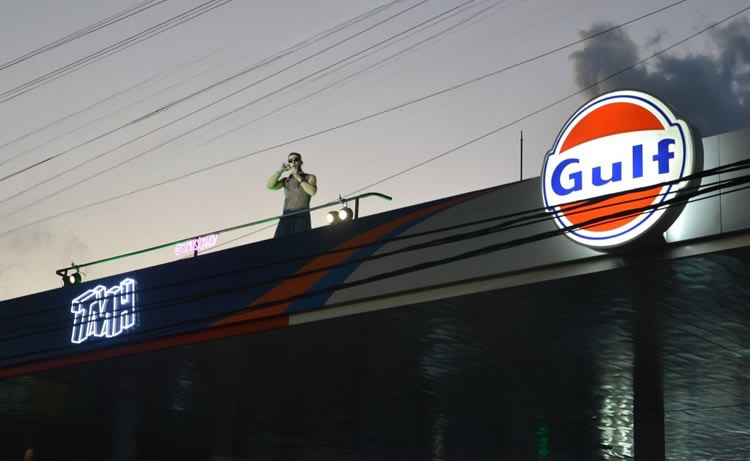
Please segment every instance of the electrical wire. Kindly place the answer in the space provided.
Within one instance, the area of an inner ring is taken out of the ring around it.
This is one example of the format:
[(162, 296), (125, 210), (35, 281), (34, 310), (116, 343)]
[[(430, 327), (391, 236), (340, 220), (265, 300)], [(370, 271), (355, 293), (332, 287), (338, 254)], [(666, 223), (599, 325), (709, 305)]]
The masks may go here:
[[(296, 261), (313, 259), (371, 247), (381, 246), (386, 243), (405, 240), (500, 220), (505, 221), (485, 228), (443, 237), (412, 245), (393, 251), (299, 272), (290, 277), (272, 278), (221, 290), (211, 290), (205, 294), (196, 294), (202, 297), (269, 285), (285, 280), (299, 278), (348, 266), (391, 257), (408, 252), (447, 245), (453, 243), (477, 238), (550, 221), (551, 213), (544, 207), (455, 225), (434, 230), (366, 243), (344, 248), (339, 248), (302, 257), (298, 257), (191, 279), (185, 279), (159, 286), (139, 288), (138, 294), (143, 295), (149, 292), (181, 285), (189, 285), (193, 288), (209, 279), (226, 277), (234, 274), (267, 269), (271, 267)], [(734, 178), (686, 188), (679, 192), (679, 196), (663, 203), (642, 208), (638, 207), (590, 220), (584, 223), (536, 235), (549, 238), (592, 225), (600, 225), (649, 211), (711, 198), (720, 194), (705, 196), (709, 193), (738, 186), (744, 186), (750, 182), (750, 174)], [(681, 179), (599, 197), (579, 203), (570, 212), (574, 214), (593, 211), (618, 205), (623, 206), (638, 202), (642, 198), (636, 198), (602, 206), (596, 206), (607, 200), (628, 193), (643, 192), (659, 186), (663, 187), (679, 183), (696, 181), (703, 178), (729, 173), (750, 168), (750, 159), (690, 175)], [(175, 299), (171, 299), (140, 306), (141, 310), (148, 311), (151, 304), (161, 308), (164, 304), (170, 306), (192, 300), (197, 295), (183, 295)], [(38, 316), (47, 312), (59, 310), (63, 305), (5, 318), (0, 318), (0, 322)], [(69, 319), (64, 319), (51, 324), (29, 326), (22, 329), (14, 328), (8, 332), (15, 332), (25, 329), (37, 329), (62, 322), (69, 329)], [(513, 243), (525, 244), (524, 238), (503, 242), (511, 248)], [(8, 338), (0, 338), (2, 342)]]
[[(508, 70), (552, 53), (548, 52), (537, 56), (454, 86), (387, 109), (382, 111), (319, 131), (279, 144), (252, 152), (181, 175), (142, 188), (134, 189), (124, 193), (90, 203), (39, 219), (0, 233), (0, 236), (52, 219), (104, 203), (122, 198), (173, 182), (244, 159), (257, 154), (269, 151), (358, 123), (363, 121), (427, 99), (454, 90)], [(673, 4), (635, 19), (590, 36), (558, 49), (559, 50), (578, 44), (646, 17), (681, 3), (685, 0), (681, 0)], [(641, 61), (619, 72), (624, 72), (676, 46), (705, 31), (725, 22), (747, 10), (746, 9), (728, 17), (668, 48), (656, 53)], [(517, 123), (536, 114), (548, 108), (544, 107), (513, 122)], [(580, 93), (580, 91), (548, 106), (553, 106)], [(594, 85), (607, 81), (618, 74), (617, 73), (600, 80)], [(409, 170), (417, 168), (412, 166)], [(382, 182), (389, 179), (385, 179), (378, 182)]]
[[(314, 254), (302, 255), (253, 266), (213, 274), (209, 277), (203, 276), (195, 279), (183, 280), (165, 285), (138, 289), (139, 293), (166, 288), (177, 285), (199, 283), (209, 278), (222, 278), (238, 273), (262, 270), (275, 266), (313, 259), (372, 246), (380, 246), (394, 242), (422, 237), (447, 232), (497, 221), (505, 221), (502, 226), (509, 229), (511, 225), (518, 224), (522, 221), (533, 219), (533, 224), (538, 223), (540, 219), (545, 219), (549, 216), (544, 207), (521, 211), (473, 221), (463, 222), (455, 225), (388, 238)], [(596, 204), (626, 193), (634, 193), (650, 189), (657, 186), (662, 187), (669, 185), (674, 185), (678, 181), (673, 181), (595, 198), (581, 203), (570, 211), (577, 213), (585, 213), (598, 210)], [(685, 178), (689, 182), (700, 178), (732, 173), (750, 167), (750, 160), (745, 160), (701, 172)], [(609, 206), (620, 206), (639, 201), (643, 198), (635, 198), (613, 204)], [(28, 312), (16, 317), (27, 317), (39, 314), (49, 309)], [(0, 318), (0, 322), (16, 318)], [(713, 183), (700, 187), (707, 187), (717, 184)], [(330, 270), (336, 267), (324, 269)]]
[[(554, 50), (514, 64), (463, 83), (417, 99), (359, 119), (302, 137), (294, 140), (253, 152), (249, 154), (181, 176), (113, 198), (117, 199), (174, 181), (230, 163), (251, 156), (319, 135), (378, 116), (459, 88), (508, 70), (542, 57), (588, 40), (680, 4), (682, 0), (629, 21), (605, 30), (570, 44), (565, 45)], [(722, 23), (731, 19), (747, 10), (747, 8), (705, 29), (622, 70), (604, 78), (591, 85), (552, 103), (496, 129), (449, 150), (350, 193), (346, 197), (351, 196), (411, 171), (468, 146), (561, 103), (580, 94), (641, 64), (646, 61), (659, 55)], [(272, 227), (268, 226), (233, 239), (236, 241)]]
[(210, 0), (196, 7), (159, 24), (136, 34), (87, 56), (18, 86), (0, 94), (0, 104), (7, 102), (68, 74), (114, 54), (171, 29), (186, 22), (199, 17), (219, 7), (225, 5), (234, 0)]
[[(257, 281), (250, 284), (210, 291), (202, 293), (190, 295), (185, 295), (139, 306), (139, 312), (152, 311), (159, 309), (165, 309), (172, 306), (209, 297), (266, 285), (289, 278), (280, 278), (261, 282)], [(403, 250), (360, 260), (351, 261), (344, 264), (326, 267), (309, 271), (301, 274), (296, 274), (290, 278), (298, 278), (311, 273), (316, 273), (354, 264), (375, 259), (379, 259), (403, 252)], [(636, 208), (620, 213), (616, 213), (611, 216), (610, 220), (614, 221), (619, 220), (622, 216), (626, 217), (634, 211), (642, 213), (645, 210), (641, 208)], [(446, 243), (433, 243), (431, 244), (421, 244), (415, 247), (409, 247), (411, 252), (414, 249), (422, 249), (428, 246), (443, 245)], [(548, 238), (562, 234), (566, 230), (556, 230), (549, 233), (541, 234)], [(450, 237), (450, 242), (458, 240), (464, 240), (478, 237), (476, 233), (469, 237), (462, 236), (456, 237)], [(69, 331), (70, 325), (70, 321), (67, 319), (55, 322), (64, 324), (64, 329)], [(741, 180), (736, 180), (735, 183), (746, 184), (750, 181), (750, 176), (746, 176)], [(46, 324), (41, 326), (37, 325), (24, 328), (25, 329), (37, 329), (48, 326), (52, 326), (55, 324)], [(588, 222), (592, 224), (601, 225), (604, 218), (598, 218)], [(138, 290), (138, 294), (142, 295), (149, 290), (154, 290), (154, 287), (146, 289), (142, 288)], [(17, 336), (0, 339), (0, 341), (5, 341), (26, 336)], [(566, 228), (572, 230), (578, 229), (584, 227), (584, 225), (579, 225)], [(726, 188), (726, 184), (715, 187), (712, 191)], [(513, 242), (518, 242), (518, 239), (504, 244), (514, 248)], [(268, 303), (271, 305), (288, 302), (287, 300)], [(690, 198), (686, 199), (680, 199), (680, 203), (685, 202), (691, 202)], [(702, 200), (710, 198), (716, 195), (697, 199)], [(667, 206), (660, 205), (655, 209), (660, 209)], [(548, 220), (548, 217), (544, 217), (543, 220)], [(36, 331), (35, 334), (39, 334), (41, 331)], [(303, 294), (309, 296), (310, 292)], [(706, 190), (699, 193), (704, 194)], [(749, 187), (742, 187), (743, 190)], [(479, 235), (486, 235), (486, 232)], [(197, 280), (206, 280), (203, 278)], [(519, 239), (522, 241), (526, 239)], [(43, 331), (45, 333), (49, 331)]]
[(660, 55), (717, 26), (749, 10), (750, 7), (747, 7), (677, 42), (672, 45), (653, 54), (639, 61), (596, 82), (554, 102), (544, 106), (513, 121), (444, 152), (384, 178), (350, 193), (345, 196), (351, 196), (357, 193), (368, 189), (418, 168), (484, 139), (518, 123), (557, 105), (591, 89), (602, 83), (626, 72), (638, 66), (655, 57)]
[(167, 0), (146, 0), (146, 1), (126, 9), (86, 27), (57, 40), (0, 65), (0, 71), (8, 68), (39, 55), (54, 49), (85, 36), (147, 10), (164, 2)]
[[(243, 69), (239, 72), (205, 88), (198, 92), (194, 92), (191, 96), (195, 96), (230, 80), (269, 65), (290, 54), (314, 44), (328, 37), (333, 34), (364, 20), (392, 6), (401, 0), (395, 0), (389, 3), (372, 9), (302, 41), (292, 46)], [(0, 149), (26, 138), (53, 125), (70, 118), (146, 83), (145, 81), (118, 93), (105, 98), (81, 110), (77, 111), (35, 130), (0, 145)], [(42, 164), (88, 144), (127, 127), (137, 122), (141, 122), (149, 117), (162, 112), (167, 107), (161, 107), (102, 135), (49, 157), (37, 165)], [(230, 60), (231, 58), (196, 75), (182, 80), (170, 86), (116, 111), (96, 119), (105, 118), (117, 112), (133, 106), (143, 101), (147, 101), (162, 92), (182, 84), (213, 70), (216, 66), (220, 66)], [(67, 133), (20, 153), (0, 163), (1, 166), (46, 144), (70, 134), (89, 125), (85, 124), (69, 131)], [(172, 102), (167, 105), (170, 109), (188, 99), (186, 97)], [(0, 181), (13, 177), (21, 172), (4, 176)], [(218, 48), (208, 53), (208, 55), (216, 53)], [(171, 68), (173, 73), (179, 65)], [(28, 171), (30, 167), (22, 171)]]
[[(497, 6), (497, 4), (492, 4), (463, 19), (459, 22), (412, 45), (376, 62), (325, 87), (274, 110), (239, 126), (224, 132), (204, 142), (190, 151), (200, 148), (220, 138), (250, 125), (272, 115), (306, 101), (319, 95), (345, 82), (355, 79), (361, 75), (386, 63), (396, 59), (412, 51), (447, 32), (456, 29)], [(223, 248), (232, 243), (236, 242), (254, 234), (267, 230), (276, 224), (271, 224), (217, 245), (210, 252)], [(453, 17), (464, 11), (458, 11), (446, 18), (442, 19), (436, 23), (414, 32), (386, 46), (385, 48), (401, 41), (426, 29)], [(381, 50), (376, 50), (362, 57), (364, 58)], [(349, 64), (345, 64), (331, 72), (335, 72)]]
[[(98, 159), (198, 113), (284, 72), (309, 60), (329, 50), (369, 31), (431, 0), (421, 0), (420, 2), (389, 17), (330, 46), (246, 86), (180, 117), (85, 161), (67, 169), (1, 200), (0, 204), (56, 179), (63, 175), (73, 171)], [(167, 140), (158, 145), (125, 160), (115, 165), (99, 171), (84, 179), (73, 182), (49, 195), (37, 199), (33, 202), (5, 214), (6, 217), (39, 202), (47, 199), (59, 192), (80, 184), (97, 176), (135, 160), (182, 137), (232, 114), (264, 99), (279, 91), (276, 91), (259, 98), (239, 108), (212, 119), (207, 123), (191, 129)], [(4, 177), (0, 181), (8, 179), (59, 157), (67, 153), (136, 123), (143, 121), (209, 89), (232, 79), (237, 76), (231, 76), (223, 81), (215, 84), (133, 120), (121, 126), (80, 144), (73, 148), (49, 157)], [(287, 88), (311, 76), (311, 74), (282, 88)], [(329, 67), (312, 74), (313, 76)], [(471, 2), (476, 0), (467, 0)]]
[[(191, 16), (180, 20), (179, 22), (169, 25), (169, 27), (164, 28), (146, 37), (141, 38), (123, 48), (128, 48), (142, 41), (173, 28), (183, 23), (196, 18), (210, 11), (226, 4), (233, 0), (210, 0), (209, 3), (217, 1), (220, 2)], [(44, 164), (58, 156), (58, 155), (41, 160), (12, 173), (0, 178), (0, 181), (4, 181)], [(109, 134), (108, 132), (73, 148), (78, 148), (92, 141), (97, 140)], [(106, 56), (102, 56), (87, 64), (90, 64), (113, 54), (121, 50), (116, 50), (109, 52)], [(80, 68), (81, 67), (67, 71), (64, 75), (68, 74)], [(34, 88), (23, 91), (21, 94), (26, 93)], [(2, 103), (10, 98), (4, 100), (0, 99), (0, 103)], [(18, 194), (10, 196), (10, 199), (18, 195)], [(54, 179), (54, 177), (48, 179), (44, 182)]]
[[(156, 334), (165, 332), (174, 334), (181, 327), (186, 327), (199, 323), (214, 320), (220, 317), (241, 312), (246, 313), (285, 303), (290, 303), (309, 297), (326, 294), (439, 266), (456, 262), (553, 237), (593, 225), (600, 225), (607, 220), (615, 221), (633, 214), (687, 203), (693, 196), (676, 197), (654, 207), (634, 208), (587, 221), (577, 225), (494, 244), (444, 258), (428, 261), (375, 275), (370, 277), (284, 297), (271, 301), (200, 317), (169, 324), (140, 331), (138, 335), (139, 340), (130, 343), (136, 343), (144, 341), (144, 335)], [(162, 308), (193, 302), (216, 296), (238, 291), (258, 286), (254, 284), (242, 285), (173, 299), (168, 303), (159, 302), (157, 307)], [(7, 356), (0, 357), (1, 362), (30, 356), (76, 349), (66, 345), (62, 347), (55, 347)], [(722, 185), (703, 190), (700, 194), (725, 189), (731, 184), (741, 187), (729, 193), (750, 188), (750, 175), (742, 178), (731, 179)], [(32, 334), (0, 339), (3, 341), (45, 333), (49, 331), (37, 331)], [(52, 329), (52, 331), (62, 330), (69, 331), (71, 327), (69, 319), (65, 327), (60, 329)], [(247, 323), (243, 321), (220, 326), (223, 328)], [(105, 341), (94, 340), (87, 345), (93, 347)], [(704, 197), (697, 200), (703, 200), (711, 197)], [(153, 306), (146, 310), (155, 310)], [(117, 346), (125, 346), (129, 343), (125, 343)], [(720, 191), (714, 195), (721, 195)], [(259, 318), (253, 321), (264, 320)]]
[[(219, 139), (278, 113), (323, 94), (329, 90), (348, 82), (388, 62), (403, 56), (423, 45), (445, 34), (454, 30), (498, 6), (498, 2), (483, 8), (454, 24), (412, 45), (375, 62), (324, 87), (295, 100), (238, 126), (223, 132), (182, 153), (181, 156), (205, 146)], [(352, 65), (398, 43), (463, 13), (474, 6), (469, 4), (464, 9), (453, 12), (452, 14), (424, 27), (379, 48), (334, 68), (310, 81), (309, 83), (315, 82), (339, 71), (344, 68)]]
[[(49, 123), (25, 133), (0, 145), (0, 150), (20, 141), (28, 138), (67, 120), (71, 119), (107, 102), (114, 100), (136, 89), (152, 85), (166, 78), (180, 69), (192, 65), (205, 59), (218, 52), (222, 47), (218, 47), (197, 57), (186, 60), (164, 71), (155, 74), (133, 85), (99, 100), (85, 107), (68, 114)], [(94, 122), (107, 118), (119, 112), (137, 105), (142, 102), (150, 100), (161, 93), (212, 70), (208, 69), (199, 74), (189, 77), (158, 91), (111, 112), (107, 114), (98, 116), (94, 119), (67, 131), (67, 132), (47, 140), (37, 145), (16, 154), (0, 162), (0, 167), (43, 146), (70, 135), (90, 125)], [(0, 181), (15, 176), (13, 175), (3, 177)]]

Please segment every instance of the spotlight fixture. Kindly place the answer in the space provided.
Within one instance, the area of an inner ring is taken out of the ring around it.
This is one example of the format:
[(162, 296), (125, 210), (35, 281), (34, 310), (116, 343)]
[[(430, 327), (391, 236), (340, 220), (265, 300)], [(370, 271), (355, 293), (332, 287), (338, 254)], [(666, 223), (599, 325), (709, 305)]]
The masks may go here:
[[(348, 222), (354, 219), (354, 213), (352, 209), (348, 205), (348, 200), (343, 198), (339, 194), (339, 201), (343, 207), (338, 211), (332, 211), (328, 212), (327, 217), (327, 221), (329, 225), (336, 224), (342, 222)], [(356, 199), (355, 203), (358, 207), (358, 199)]]
[(329, 225), (331, 225), (340, 222), (339, 212), (335, 211), (331, 211), (327, 213), (327, 221)]
[(352, 209), (347, 206), (343, 207), (338, 213), (338, 216), (341, 221), (348, 221), (352, 220), (353, 217), (353, 213)]
[[(61, 277), (63, 282), (63, 286), (68, 286), (77, 284), (81, 283), (83, 279), (80, 271), (78, 267), (69, 268), (64, 270), (58, 270), (56, 273)], [(68, 275), (68, 270), (76, 270), (72, 274)]]
[(69, 285), (78, 284), (82, 282), (82, 278), (81, 273), (77, 271), (72, 274), (68, 276), (66, 276), (66, 281), (67, 281)]

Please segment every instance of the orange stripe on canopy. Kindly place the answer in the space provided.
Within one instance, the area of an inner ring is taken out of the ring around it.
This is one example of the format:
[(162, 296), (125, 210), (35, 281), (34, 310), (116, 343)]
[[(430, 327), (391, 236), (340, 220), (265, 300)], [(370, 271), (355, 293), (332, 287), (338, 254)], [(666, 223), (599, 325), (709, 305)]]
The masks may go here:
[[(248, 305), (246, 310), (220, 319), (211, 325), (216, 326), (282, 314), (293, 302), (281, 303), (260, 309), (253, 310), (252, 307), (298, 295), (302, 295), (309, 290), (327, 274), (328, 269), (299, 276), (291, 276)], [(479, 194), (465, 196), (414, 212), (376, 227), (350, 239), (334, 248), (334, 250), (364, 246), (394, 230), (415, 220), (469, 199)], [(354, 248), (353, 249), (325, 255), (314, 259), (298, 270), (296, 274), (304, 273), (344, 263), (350, 257), (360, 249)]]

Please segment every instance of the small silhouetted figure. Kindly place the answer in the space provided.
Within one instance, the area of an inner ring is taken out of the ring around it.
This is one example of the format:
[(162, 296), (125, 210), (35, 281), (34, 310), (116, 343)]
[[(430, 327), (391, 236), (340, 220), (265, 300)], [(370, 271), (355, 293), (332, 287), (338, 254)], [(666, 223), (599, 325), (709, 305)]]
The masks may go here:
[(24, 454), (24, 456), (23, 460), (25, 461), (29, 461), (34, 460), (34, 450), (31, 448), (27, 448)]
[[(285, 197), (283, 211), (283, 216), (279, 221), (274, 237), (279, 237), (311, 229), (311, 221), (309, 211), (311, 197), (317, 193), (317, 181), (315, 175), (303, 172), (302, 168), (303, 162), (300, 153), (293, 152), (288, 155), (288, 160), (268, 179), (267, 188), (273, 190), (284, 189)], [(281, 177), (286, 171), (290, 171), (290, 175)]]

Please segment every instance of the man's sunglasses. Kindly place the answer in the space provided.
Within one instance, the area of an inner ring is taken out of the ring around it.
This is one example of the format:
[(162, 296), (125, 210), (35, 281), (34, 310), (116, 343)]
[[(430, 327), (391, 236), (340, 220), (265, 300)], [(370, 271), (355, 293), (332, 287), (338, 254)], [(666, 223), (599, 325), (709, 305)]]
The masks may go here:
[(290, 163), (293, 163), (299, 161), (301, 161), (301, 158), (292, 158), (288, 159), (289, 164)]

